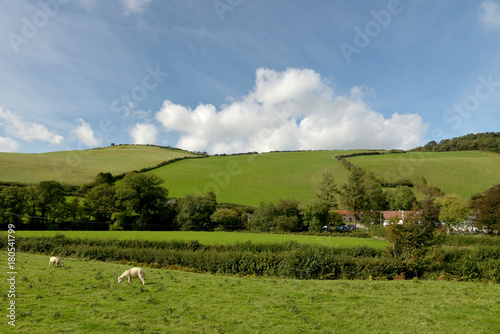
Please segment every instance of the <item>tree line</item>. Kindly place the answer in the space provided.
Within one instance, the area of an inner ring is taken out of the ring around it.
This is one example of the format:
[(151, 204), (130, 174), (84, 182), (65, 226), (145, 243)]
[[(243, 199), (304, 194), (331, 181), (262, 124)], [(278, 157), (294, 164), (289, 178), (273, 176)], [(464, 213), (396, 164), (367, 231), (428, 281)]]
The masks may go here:
[(195, 230), (201, 231), (246, 229), (262, 232), (320, 232), (325, 224), (334, 227), (343, 224), (342, 217), (334, 210), (340, 208), (348, 210), (367, 227), (381, 223), (380, 212), (386, 210), (418, 211), (421, 219), (437, 226), (437, 222), (444, 222), (450, 227), (457, 227), (464, 221), (472, 218), (480, 229), (484, 227), (489, 231), (500, 230), (500, 185), (495, 185), (481, 194), (477, 194), (466, 200), (454, 194), (447, 195), (440, 192), (429, 192), (425, 200), (418, 201), (412, 187), (403, 185), (385, 190), (376, 178), (359, 167), (351, 165), (346, 183), (339, 186), (329, 172), (324, 173), (318, 188), (316, 198), (308, 203), (302, 203), (293, 199), (280, 199), (275, 203), (261, 203), (257, 208), (218, 203), (214, 191), (203, 195), (188, 195), (183, 198), (168, 197), (168, 189), (162, 186), (163, 180), (156, 175), (133, 172), (125, 175), (119, 182), (109, 173), (98, 173), (92, 186), (84, 188), (83, 193), (70, 196), (62, 185), (55, 181), (43, 181), (36, 185), (24, 187), (18, 186), (5, 186), (0, 191), (0, 223), (22, 224), (25, 229), (38, 230)]
[(455, 151), (465, 151), (476, 150), (500, 153), (500, 132), (488, 132), (486, 133), (470, 134), (450, 139), (443, 139), (438, 143), (435, 141), (430, 141), (425, 145), (414, 149), (411, 151), (427, 151), (432, 152)]

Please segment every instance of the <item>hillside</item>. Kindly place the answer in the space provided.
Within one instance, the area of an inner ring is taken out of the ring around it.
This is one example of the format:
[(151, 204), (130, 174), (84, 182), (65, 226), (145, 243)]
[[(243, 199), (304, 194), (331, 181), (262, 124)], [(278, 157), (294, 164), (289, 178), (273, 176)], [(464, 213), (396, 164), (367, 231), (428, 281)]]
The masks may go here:
[(374, 173), (377, 178), (388, 181), (393, 181), (403, 178), (414, 180), (424, 177), (428, 184), (439, 188), (446, 193), (455, 193), (467, 198), (476, 193), (482, 192), (492, 186), (500, 183), (500, 154), (487, 152), (473, 151), (457, 152), (415, 152), (353, 157), (346, 159), (351, 163), (357, 165), (370, 172)]
[[(212, 188), (216, 192), (218, 202), (234, 203), (257, 206), (261, 203), (276, 202), (279, 198), (299, 200), (304, 203), (314, 198), (323, 173), (328, 171), (333, 174), (339, 186), (346, 182), (348, 170), (335, 157), (339, 155), (346, 155), (367, 150), (348, 150), (346, 151), (316, 151), (280, 152), (223, 156), (212, 156), (201, 159), (190, 159), (182, 160), (148, 171), (159, 176), (165, 180), (164, 184), (172, 197), (183, 197), (188, 194), (203, 194)], [(128, 145), (122, 145), (111, 147), (80, 151), (68, 151), (39, 154), (0, 153), (0, 182), (14, 182), (28, 184), (34, 184), (44, 180), (55, 180), (63, 184), (80, 185), (92, 182), (99, 172), (109, 172), (116, 176), (129, 171), (152, 167), (172, 159), (198, 156), (188, 152), (154, 146)], [(347, 161), (375, 174), (380, 180), (393, 181), (403, 178), (415, 180), (425, 178), (428, 184), (439, 188), (446, 193), (456, 193), (466, 198), (475, 193), (481, 192), (500, 182), (500, 155), (496, 153), (475, 151), (464, 152), (414, 152), (359, 156), (346, 158)]]
[(164, 179), (170, 196), (181, 197), (187, 194), (203, 194), (212, 189), (216, 192), (218, 201), (258, 206), (260, 202), (274, 202), (279, 198), (296, 199), (305, 203), (314, 198), (317, 187), (321, 180), (323, 173), (328, 171), (333, 174), (340, 185), (347, 179), (348, 172), (338, 160), (334, 159), (336, 155), (357, 152), (361, 151), (318, 151), (296, 152), (280, 152), (244, 155), (224, 156), (214, 156), (202, 159), (192, 159), (178, 162), (150, 171)]
[(191, 157), (196, 155), (183, 150), (163, 148), (156, 146), (130, 145), (120, 145), (89, 150), (67, 151), (62, 151), (39, 154), (7, 153), (0, 153), (0, 183), (11, 183), (34, 184), (41, 181), (54, 180), (66, 185), (80, 185), (92, 182), (97, 174), (101, 172), (109, 172), (114, 175), (154, 166), (168, 160), (184, 157)]

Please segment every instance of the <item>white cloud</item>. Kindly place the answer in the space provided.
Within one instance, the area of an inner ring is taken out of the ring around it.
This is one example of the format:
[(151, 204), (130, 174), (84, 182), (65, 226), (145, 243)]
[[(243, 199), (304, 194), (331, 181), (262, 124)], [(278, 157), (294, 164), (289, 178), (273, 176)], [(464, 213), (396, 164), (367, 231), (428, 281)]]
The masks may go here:
[(135, 126), (129, 129), (129, 133), (133, 140), (133, 144), (156, 144), (158, 131), (155, 125), (146, 123), (137, 123)]
[(383, 148), (396, 148), (409, 149), (422, 144), (428, 127), (417, 114), (402, 114), (396, 113), (387, 118), (373, 110), (362, 100), (362, 93), (360, 87), (353, 87), (350, 96), (337, 96), (327, 82), (321, 79), (320, 74), (308, 69), (288, 69), (281, 72), (261, 68), (256, 71), (256, 83), (254, 89), (240, 100), (222, 107), (219, 112), (213, 105), (201, 104), (194, 109), (173, 103), (166, 100), (161, 109), (156, 115), (156, 119), (161, 122), (167, 131), (177, 131), (182, 135), (176, 146), (184, 149), (214, 153), (229, 153), (255, 151), (314, 149)]
[(89, 147), (93, 147), (101, 145), (102, 141), (98, 138), (96, 136), (94, 132), (89, 123), (85, 122), (82, 118), (75, 120), (80, 123), (80, 124), (70, 132), (70, 139), (77, 140), (85, 145)]
[(0, 137), (0, 152), (12, 152), (16, 151), (19, 147), (19, 143), (16, 141), (10, 138), (6, 137)]
[(486, 0), (481, 3), (480, 8), (479, 21), (483, 24), (483, 28), (488, 31), (495, 31), (500, 30), (500, 1)]
[(143, 12), (145, 9), (146, 5), (152, 0), (121, 0), (124, 6), (125, 6), (124, 13), (126, 15)]
[(52, 144), (61, 144), (63, 140), (63, 136), (57, 135), (55, 131), (49, 131), (45, 126), (38, 123), (28, 122), (24, 120), (21, 116), (15, 114), (4, 108), (0, 107), (0, 127), (4, 128), (6, 133), (10, 136), (30, 142), (37, 140), (37, 141), (48, 142)]

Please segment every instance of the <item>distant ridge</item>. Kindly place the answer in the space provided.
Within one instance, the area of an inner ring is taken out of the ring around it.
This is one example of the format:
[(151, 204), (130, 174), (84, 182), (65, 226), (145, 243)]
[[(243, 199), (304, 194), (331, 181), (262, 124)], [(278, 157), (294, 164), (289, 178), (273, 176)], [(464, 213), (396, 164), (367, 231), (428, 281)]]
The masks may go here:
[(476, 150), (500, 153), (500, 132), (485, 132), (487, 133), (468, 134), (464, 136), (457, 137), (450, 139), (444, 139), (439, 142), (431, 141), (425, 145), (416, 148), (410, 151), (435, 152), (458, 151), (474, 151)]

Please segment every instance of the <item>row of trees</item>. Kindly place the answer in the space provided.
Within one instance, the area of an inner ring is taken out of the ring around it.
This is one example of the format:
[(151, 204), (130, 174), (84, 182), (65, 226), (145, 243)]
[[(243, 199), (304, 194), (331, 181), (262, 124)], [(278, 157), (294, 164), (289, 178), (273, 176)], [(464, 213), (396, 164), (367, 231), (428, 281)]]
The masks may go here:
[(411, 187), (405, 186), (384, 190), (375, 177), (353, 164), (346, 183), (339, 187), (331, 173), (325, 173), (318, 189), (317, 198), (306, 204), (290, 199), (281, 199), (274, 203), (262, 204), (256, 208), (236, 206), (231, 207), (218, 205), (215, 194), (211, 191), (204, 196), (190, 195), (180, 199), (168, 198), (168, 190), (162, 186), (163, 180), (153, 174), (129, 173), (118, 183), (108, 172), (97, 175), (94, 184), (82, 197), (68, 196), (62, 185), (55, 181), (45, 181), (33, 186), (24, 187), (14, 186), (4, 187), (0, 192), (0, 222), (23, 223), (30, 229), (42, 229), (117, 230), (124, 229), (145, 230), (212, 230), (216, 229), (235, 230), (245, 228), (257, 231), (319, 231), (326, 224), (335, 226), (342, 223), (341, 217), (334, 210), (340, 207), (351, 212), (367, 226), (380, 223), (380, 210), (418, 210), (425, 219), (434, 222), (445, 222), (453, 228), (472, 217), (479, 228), (485, 227), (489, 230), (500, 230), (500, 185), (496, 185), (483, 193), (475, 195), (469, 200), (456, 195), (431, 196), (419, 203)]
[(462, 151), (477, 150), (495, 152), (500, 153), (500, 132), (486, 132), (488, 133), (471, 134), (451, 139), (443, 139), (438, 143), (435, 141), (431, 141), (424, 146), (413, 149), (413, 151), (433, 151), (437, 152), (448, 151)]

